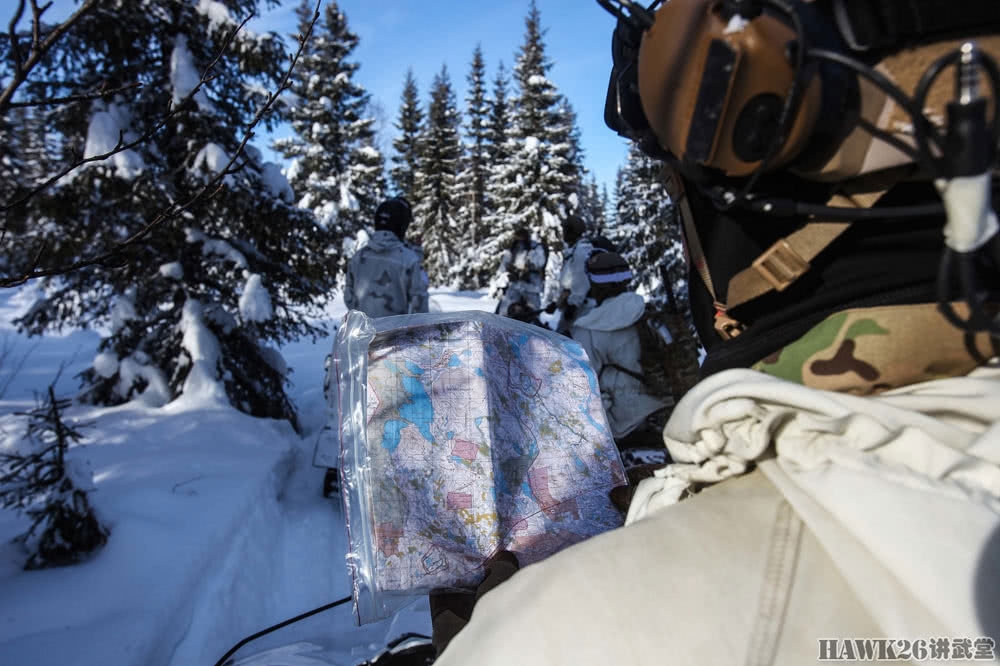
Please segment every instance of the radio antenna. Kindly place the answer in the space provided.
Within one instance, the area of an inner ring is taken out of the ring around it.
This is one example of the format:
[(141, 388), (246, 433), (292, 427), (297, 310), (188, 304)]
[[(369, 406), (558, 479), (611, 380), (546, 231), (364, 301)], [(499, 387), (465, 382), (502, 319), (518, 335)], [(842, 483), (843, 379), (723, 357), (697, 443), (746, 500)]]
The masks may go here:
[[(653, 14), (647, 9), (632, 0), (597, 0), (598, 4), (610, 13), (619, 19), (642, 31), (647, 30), (653, 26), (654, 21)], [(654, 2), (652, 7), (659, 3)]]

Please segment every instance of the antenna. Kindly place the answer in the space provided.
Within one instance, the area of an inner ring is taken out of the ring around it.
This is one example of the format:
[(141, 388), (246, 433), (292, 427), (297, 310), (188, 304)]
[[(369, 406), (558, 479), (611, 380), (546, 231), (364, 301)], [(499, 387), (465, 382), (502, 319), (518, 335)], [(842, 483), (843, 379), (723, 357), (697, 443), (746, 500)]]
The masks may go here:
[[(598, 4), (618, 19), (627, 23), (633, 27), (641, 31), (647, 30), (653, 26), (654, 20), (652, 13), (648, 10), (632, 0), (597, 0)], [(653, 3), (654, 6), (659, 3)]]

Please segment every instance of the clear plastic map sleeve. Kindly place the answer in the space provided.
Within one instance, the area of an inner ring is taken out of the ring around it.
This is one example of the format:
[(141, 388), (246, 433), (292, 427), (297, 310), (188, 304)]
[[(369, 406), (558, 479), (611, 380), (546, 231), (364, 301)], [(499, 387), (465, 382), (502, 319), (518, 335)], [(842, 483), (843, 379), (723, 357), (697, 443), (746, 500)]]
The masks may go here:
[(607, 497), (610, 490), (626, 483), (619, 455), (607, 425), (596, 377), (581, 347), (570, 339), (538, 327), (483, 312), (440, 313), (371, 319), (358, 311), (348, 312), (336, 336), (330, 367), (330, 404), (340, 445), (340, 464), (356, 621), (361, 624), (387, 617), (409, 602), (432, 591), (475, 586), (482, 579), (484, 563), (501, 548), (514, 552), (523, 566), (538, 561), (572, 544), (621, 525), (623, 518)]

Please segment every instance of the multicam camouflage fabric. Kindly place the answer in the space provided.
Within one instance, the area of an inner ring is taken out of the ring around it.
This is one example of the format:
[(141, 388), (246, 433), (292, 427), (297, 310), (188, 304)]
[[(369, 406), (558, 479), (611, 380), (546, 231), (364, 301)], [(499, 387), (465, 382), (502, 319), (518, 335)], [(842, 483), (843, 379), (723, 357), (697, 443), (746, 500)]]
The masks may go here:
[[(797, 340), (755, 364), (752, 369), (814, 388), (865, 395), (929, 380), (964, 375), (998, 354), (997, 340), (984, 333), (973, 335), (959, 330), (947, 322), (934, 304), (917, 304), (848, 310), (830, 316)], [(960, 317), (968, 317), (968, 308), (956, 302), (953, 306)]]

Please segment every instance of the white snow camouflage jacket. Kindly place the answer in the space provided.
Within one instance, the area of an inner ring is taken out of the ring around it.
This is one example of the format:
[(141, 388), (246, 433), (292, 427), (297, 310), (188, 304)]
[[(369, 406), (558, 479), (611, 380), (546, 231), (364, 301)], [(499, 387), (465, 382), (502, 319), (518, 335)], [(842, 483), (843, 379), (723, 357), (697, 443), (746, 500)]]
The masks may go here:
[(422, 268), (420, 254), (390, 231), (380, 230), (373, 233), (367, 244), (355, 253), (349, 261), (344, 290), (344, 300), (348, 308), (362, 311), (370, 317), (424, 313), (428, 311), (428, 278)]
[(542, 272), (545, 267), (546, 259), (544, 249), (540, 243), (532, 242), (528, 248), (519, 247), (514, 250), (508, 249), (503, 252), (500, 263), (500, 271), (508, 276), (507, 287), (515, 286), (521, 291), (541, 293), (543, 285), (543, 279)]
[(567, 302), (571, 305), (579, 307), (585, 303), (590, 287), (589, 278), (586, 271), (586, 263), (594, 249), (590, 241), (584, 238), (577, 241), (574, 245), (564, 252), (563, 263), (559, 278), (560, 290), (569, 291), (569, 297)]
[[(866, 397), (812, 389), (749, 370), (728, 370), (703, 380), (677, 404), (663, 436), (676, 462), (639, 484), (626, 526), (591, 539), (521, 571), (479, 600), (470, 622), (449, 645), (436, 666), (460, 664), (578, 665), (811, 664), (822, 658), (885, 664), (947, 658), (949, 663), (996, 663), (1000, 623), (1000, 367), (996, 360), (966, 377), (934, 380)], [(695, 483), (714, 483), (697, 494), (678, 502)]]
[(645, 306), (644, 298), (633, 292), (627, 292), (606, 300), (573, 321), (570, 335), (584, 348), (597, 375), (605, 410), (613, 435), (616, 439), (626, 436), (645, 421), (646, 417), (669, 405), (649, 394), (641, 381), (630, 373), (642, 376), (640, 340), (636, 327), (644, 312)]

